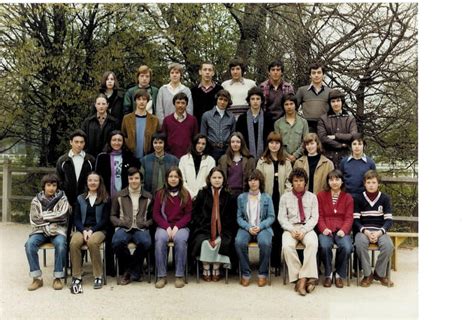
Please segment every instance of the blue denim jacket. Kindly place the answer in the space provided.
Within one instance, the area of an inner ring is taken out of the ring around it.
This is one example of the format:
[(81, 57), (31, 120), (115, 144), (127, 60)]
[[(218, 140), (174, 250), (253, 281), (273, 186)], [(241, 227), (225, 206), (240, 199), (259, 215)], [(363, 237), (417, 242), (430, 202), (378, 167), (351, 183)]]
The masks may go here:
[[(260, 204), (260, 223), (258, 227), (262, 230), (268, 228), (273, 236), (273, 232), (271, 226), (275, 220), (275, 214), (272, 199), (267, 193), (261, 193)], [(251, 226), (248, 221), (248, 217), (246, 211), (249, 193), (245, 192), (238, 196), (237, 203), (238, 207), (237, 212), (237, 222), (240, 228), (248, 231)]]

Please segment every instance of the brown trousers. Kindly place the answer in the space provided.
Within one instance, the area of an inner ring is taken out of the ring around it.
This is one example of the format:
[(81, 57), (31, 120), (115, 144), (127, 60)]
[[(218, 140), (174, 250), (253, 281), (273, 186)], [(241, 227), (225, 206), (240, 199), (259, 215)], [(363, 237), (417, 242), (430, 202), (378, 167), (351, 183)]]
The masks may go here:
[(102, 262), (100, 250), (101, 245), (105, 239), (105, 233), (101, 231), (95, 231), (86, 243), (81, 232), (74, 232), (71, 238), (70, 245), (70, 250), (72, 269), (72, 276), (76, 278), (81, 278), (82, 270), (82, 258), (81, 247), (85, 244), (88, 248), (90, 253), (92, 266), (93, 266), (93, 272), (94, 278), (102, 277)]

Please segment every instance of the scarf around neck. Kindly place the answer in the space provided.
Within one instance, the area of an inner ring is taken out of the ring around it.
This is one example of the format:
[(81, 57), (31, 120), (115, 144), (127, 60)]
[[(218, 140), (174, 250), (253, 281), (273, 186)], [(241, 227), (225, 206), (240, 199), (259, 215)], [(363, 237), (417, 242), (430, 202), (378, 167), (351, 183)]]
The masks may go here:
[(255, 145), (255, 141), (254, 126), (253, 116), (250, 108), (247, 112), (247, 127), (249, 139), (249, 151), (257, 160), (264, 150), (263, 146), (264, 142), (263, 132), (264, 122), (263, 112), (261, 109), (257, 117), (258, 128), (257, 145)]
[(302, 199), (305, 193), (305, 191), (299, 192), (294, 191), (296, 190), (292, 190), (293, 194), (297, 197), (298, 201), (298, 205), (300, 218), (300, 222), (303, 223), (305, 222), (305, 214), (304, 210), (303, 203)]
[(211, 242), (215, 241), (217, 237), (221, 232), (220, 210), (219, 207), (219, 189), (212, 187), (213, 193), (213, 203), (211, 219)]

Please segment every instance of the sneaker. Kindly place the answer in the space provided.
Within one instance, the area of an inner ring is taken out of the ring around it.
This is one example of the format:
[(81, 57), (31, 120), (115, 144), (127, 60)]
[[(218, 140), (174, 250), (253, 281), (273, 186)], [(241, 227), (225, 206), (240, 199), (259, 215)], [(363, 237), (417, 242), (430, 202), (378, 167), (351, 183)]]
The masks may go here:
[(178, 288), (183, 288), (185, 286), (185, 282), (183, 278), (184, 277), (176, 277), (175, 282), (175, 287)]
[(93, 288), (96, 289), (101, 289), (102, 287), (102, 278), (98, 277), (99, 278), (95, 278)]
[(78, 294), (83, 293), (82, 280), (82, 279), (77, 278), (73, 278), (72, 281), (71, 285), (70, 290), (72, 294)]
[(41, 287), (43, 286), (43, 280), (38, 278), (34, 278), (32, 283), (27, 287), (28, 291), (32, 291), (36, 290)]
[(60, 278), (55, 278), (53, 281), (53, 285), (52, 285), (54, 290), (62, 290), (63, 288), (63, 284)]
[(167, 281), (166, 277), (161, 277), (157, 279), (159, 280), (155, 283), (155, 288), (160, 289), (164, 287), (167, 283)]

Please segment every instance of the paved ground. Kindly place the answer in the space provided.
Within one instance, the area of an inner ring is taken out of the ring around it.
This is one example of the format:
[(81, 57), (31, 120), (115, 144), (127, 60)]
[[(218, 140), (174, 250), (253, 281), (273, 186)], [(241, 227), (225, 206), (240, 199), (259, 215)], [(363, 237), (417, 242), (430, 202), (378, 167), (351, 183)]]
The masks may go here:
[(153, 284), (144, 283), (133, 283), (127, 286), (117, 286), (114, 278), (109, 278), (109, 283), (100, 290), (92, 289), (91, 263), (85, 264), (84, 293), (80, 295), (72, 295), (67, 288), (57, 292), (52, 289), (52, 253), (48, 253), (48, 267), (43, 269), (45, 286), (33, 292), (28, 292), (26, 288), (31, 281), (28, 275), (28, 266), (23, 247), (31, 228), (27, 225), (0, 222), (0, 319), (127, 319), (187, 318), (214, 319), (218, 318), (233, 319), (264, 318), (359, 319), (418, 319), (418, 249), (403, 249), (400, 253), (399, 271), (392, 273), (392, 279), (395, 283), (395, 287), (389, 289), (376, 282), (369, 288), (356, 287), (355, 278), (350, 286), (343, 289), (318, 287), (312, 294), (302, 297), (296, 294), (291, 285), (283, 286), (281, 277), (273, 278), (272, 285), (262, 288), (257, 287), (254, 281), (248, 288), (241, 287), (236, 276), (232, 277), (228, 285), (223, 282), (217, 283), (196, 283), (193, 277), (184, 289), (176, 289), (173, 285), (174, 277), (168, 277), (169, 284), (162, 290), (155, 289)]

